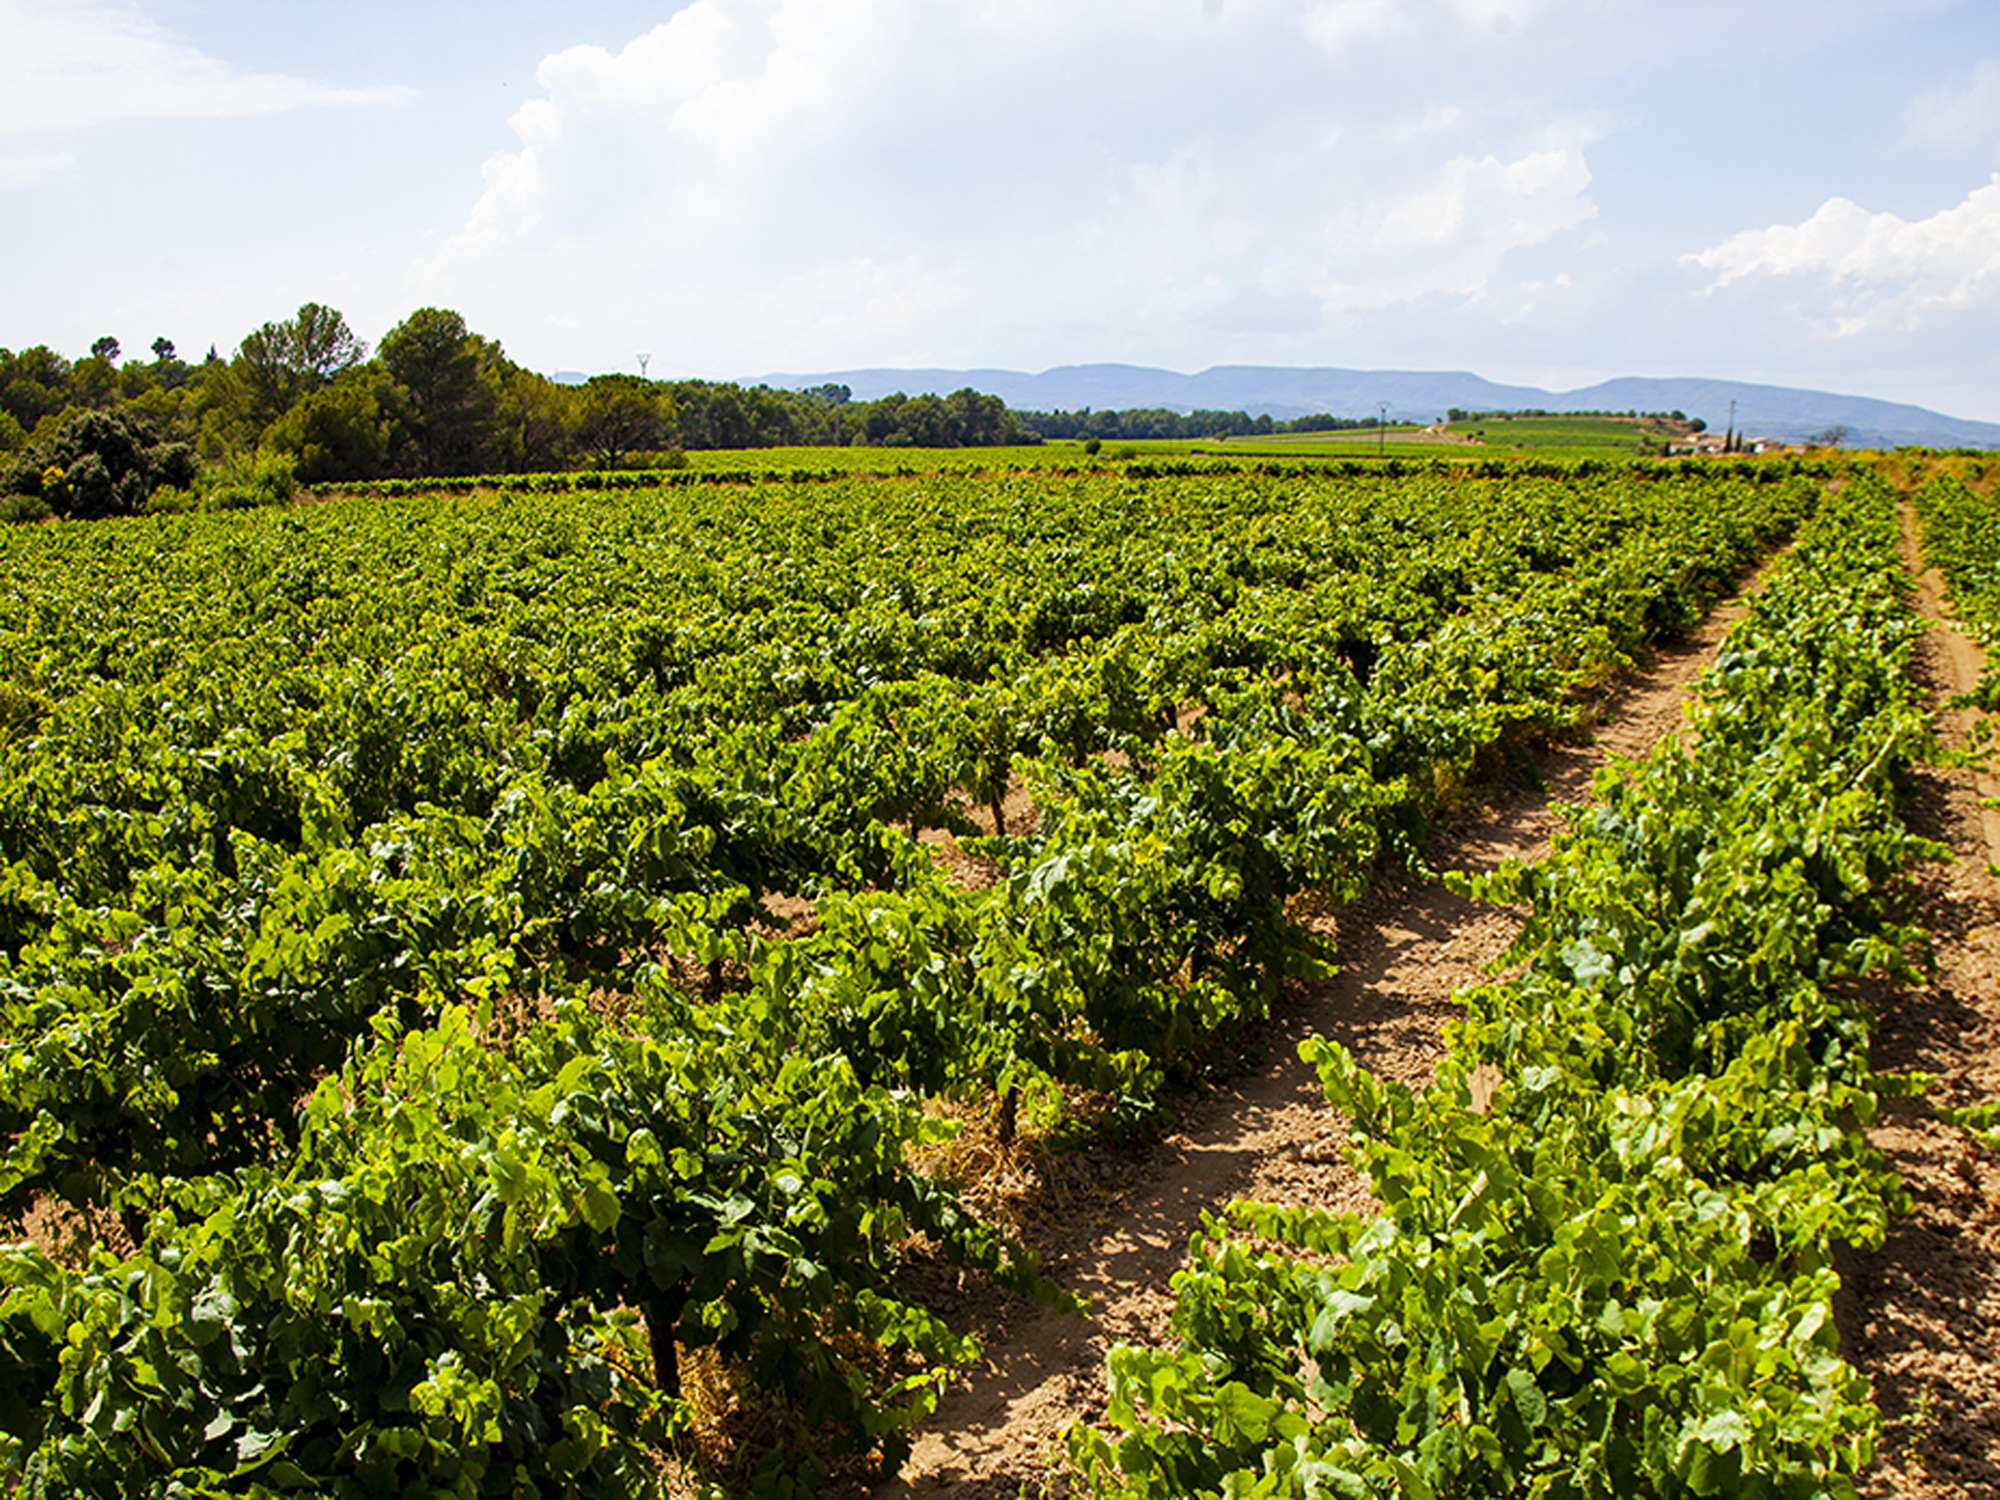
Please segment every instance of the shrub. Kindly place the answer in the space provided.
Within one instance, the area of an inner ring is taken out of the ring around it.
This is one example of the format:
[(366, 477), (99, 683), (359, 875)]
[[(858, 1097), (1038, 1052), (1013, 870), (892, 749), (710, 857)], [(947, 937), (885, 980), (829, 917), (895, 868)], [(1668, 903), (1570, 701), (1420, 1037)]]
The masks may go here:
[(38, 498), (48, 513), (86, 519), (139, 513), (154, 490), (164, 486), (188, 486), (195, 480), (195, 459), (188, 445), (168, 439), (150, 420), (133, 413), (77, 409), (63, 414), (0, 475), (0, 492)]
[(181, 486), (163, 486), (153, 491), (143, 506), (144, 514), (183, 514), (200, 509), (200, 496), (195, 489)]
[(297, 481), (292, 461), (289, 457), (269, 450), (238, 455), (213, 469), (204, 477), (200, 503), (203, 510), (233, 510), (290, 502), (297, 492)]

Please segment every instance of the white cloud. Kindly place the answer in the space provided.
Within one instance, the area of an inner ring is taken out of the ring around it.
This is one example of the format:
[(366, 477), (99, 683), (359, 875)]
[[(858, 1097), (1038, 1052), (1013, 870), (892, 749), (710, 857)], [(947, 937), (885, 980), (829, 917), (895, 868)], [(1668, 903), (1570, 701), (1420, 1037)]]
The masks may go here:
[[(541, 101), (535, 101), (514, 117), (515, 128), (525, 142), (522, 151), (491, 156), (480, 169), (486, 187), (465, 225), (447, 242), (446, 255), (495, 247), (514, 237), (530, 232), (541, 222), (547, 183), (540, 163), (545, 144), (560, 139), (560, 123)], [(541, 116), (550, 116), (546, 125), (540, 123)]]
[(1484, 298), (1511, 252), (1535, 246), (1594, 217), (1596, 210), (1588, 194), (1590, 172), (1578, 144), (1533, 150), (1507, 163), (1495, 157), (1456, 157), (1435, 170), (1428, 183), (1346, 215), (1323, 230), (1316, 243), (1317, 265), (1309, 273), (1324, 315), (1330, 317), (1437, 297)]
[(884, 363), (920, 363), (935, 319), (960, 313), (972, 290), (948, 270), (932, 266), (919, 256), (902, 262), (885, 264), (865, 259), (818, 266), (778, 283), (768, 293), (741, 304), (742, 314), (769, 341), (789, 341), (797, 348), (821, 354), (821, 362), (840, 360), (841, 352), (868, 343), (885, 350)]
[(1448, 162), (1435, 185), (1396, 202), (1382, 216), (1378, 239), (1385, 248), (1397, 250), (1475, 242), (1492, 253), (1535, 242), (1584, 220), (1594, 212), (1584, 193), (1590, 176), (1580, 151), (1556, 149), (1533, 152), (1507, 164), (1490, 155), (1478, 160), (1462, 157)]
[(442, 263), (532, 232), (565, 193), (588, 192), (603, 179), (604, 159), (615, 155), (622, 187), (605, 182), (606, 191), (637, 195), (637, 216), (672, 223), (676, 236), (706, 236), (739, 219), (775, 170), (813, 153), (838, 126), (851, 102), (865, 96), (895, 46), (901, 0), (697, 0), (615, 53), (595, 45), (572, 48), (544, 59), (536, 76), (545, 96), (528, 102), (509, 120), (521, 148), (489, 158), (481, 171), (487, 186), (467, 223), (446, 247)]
[(1332, 0), (1327, 4), (1313, 8), (1305, 16), (1305, 31), (1314, 43), (1329, 53), (1337, 56), (1377, 39), (1410, 28), (1410, 15), (1394, 0)]
[[(1229, 362), (1468, 367), (1502, 378), (1695, 371), (1911, 395), (1933, 389), (2000, 416), (1990, 353), (2000, 328), (1980, 241), (1999, 238), (1977, 202), (1935, 218), (2000, 165), (2000, 5), (1970, 0), (1366, 0), (589, 0), (570, 8), (507, 0), (320, 0), (311, 13), (265, 0), (0, 0), (0, 204), (34, 202), (9, 222), (10, 326), (74, 351), (102, 332), (222, 345), (305, 299), (330, 301), (375, 335), (422, 302), (449, 305), (539, 368), (631, 368), (633, 350), (654, 350), (652, 371), (727, 376), (877, 363), (1033, 366), (1108, 358), (1191, 368)], [(396, 114), (333, 106), (389, 97), (330, 85), (374, 79), (389, 58), (426, 96)], [(138, 259), (129, 254), (133, 223), (173, 223)], [(1771, 197), (1774, 182), (1804, 194), (1772, 229)], [(199, 115), (223, 121), (194, 131), (151, 123)]]
[(1913, 329), (1940, 313), (1955, 313), (2000, 302), (2000, 172), (1988, 184), (1972, 191), (1961, 204), (1913, 222), (1888, 212), (1871, 213), (1846, 198), (1832, 198), (1803, 223), (1743, 232), (1712, 248), (1684, 258), (1714, 274), (1713, 287), (1760, 277), (1801, 277), (1817, 290), (1812, 312), (1833, 332), (1844, 335), (1885, 328)]
[(1547, 7), (1532, 0), (1459, 0), (1454, 7), (1463, 24), (1501, 36), (1514, 32), (1517, 26), (1533, 23), (1537, 13)]
[[(340, 89), (285, 76), (239, 73), (157, 26), (138, 5), (101, 0), (0, 0), (0, 32), (7, 44), (0, 52), (0, 136), (47, 136), (118, 120), (262, 115), (309, 105), (385, 104), (410, 97), (405, 89)], [(33, 181), (70, 165), (67, 152), (31, 151), (21, 155), (38, 164), (34, 173), (6, 172), (0, 183)]]
[(1914, 101), (1904, 116), (1903, 129), (1908, 138), (1920, 144), (1942, 150), (1989, 147), (2000, 137), (2000, 64), (1990, 59), (1979, 61), (1969, 80), (1957, 80), (1927, 91)]
[[(459, 228), (414, 274), (420, 295), (465, 305), (521, 301), (526, 288), (554, 289), (567, 325), (653, 318), (698, 361), (724, 370), (911, 357), (1019, 358), (1031, 324), (1064, 341), (1162, 359), (1196, 325), (1215, 340), (1260, 335), (1284, 319), (1301, 338), (1346, 308), (1483, 292), (1515, 249), (1543, 243), (1593, 215), (1585, 150), (1602, 128), (1528, 106), (1474, 54), (1453, 63), (1431, 45), (1471, 28), (1490, 41), (1496, 8), (1439, 0), (1406, 9), (1374, 0), (1237, 0), (1161, 7), (1128, 0), (1081, 7), (1031, 0), (697, 0), (619, 50), (579, 47), (547, 57), (537, 75), (542, 92), (511, 118), (517, 145), (485, 162), (481, 194)], [(780, 288), (827, 288), (834, 311), (820, 316)], [(1560, 0), (1506, 6), (1524, 24)]]
[(30, 187), (62, 175), (74, 167), (76, 158), (68, 152), (29, 150), (0, 150), (0, 191)]

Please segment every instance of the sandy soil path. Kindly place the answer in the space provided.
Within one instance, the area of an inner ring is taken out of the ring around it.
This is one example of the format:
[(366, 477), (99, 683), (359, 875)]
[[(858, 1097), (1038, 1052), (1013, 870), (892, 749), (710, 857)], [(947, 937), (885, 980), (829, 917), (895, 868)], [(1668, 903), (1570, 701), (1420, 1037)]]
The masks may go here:
[[(1076, 1420), (1102, 1417), (1104, 1353), (1113, 1342), (1163, 1341), (1172, 1304), (1169, 1283), (1202, 1216), (1240, 1197), (1360, 1208), (1368, 1202), (1365, 1184), (1340, 1156), (1344, 1132), (1296, 1048), (1312, 1032), (1337, 1038), (1376, 1071), (1415, 1083), (1428, 1081), (1439, 1055), (1441, 1026), (1458, 1014), (1453, 993), (1477, 981), (1518, 930), (1515, 915), (1453, 896), (1439, 886), (1392, 874), (1334, 920), (1341, 973), (1290, 993), (1270, 1025), (1263, 1066), (1187, 1106), (1178, 1133), (1142, 1153), (1101, 1149), (1048, 1163), (1057, 1196), (1083, 1206), (1080, 1216), (1035, 1236), (1053, 1277), (1092, 1302), (1087, 1319), (1060, 1315), (1020, 1301), (968, 1295), (954, 1311), (982, 1334), (985, 1363), (948, 1393), (899, 1477), (872, 1492), (880, 1500), (916, 1495), (986, 1500), (1061, 1489), (1057, 1460), (1063, 1429)], [(1688, 640), (1655, 652), (1605, 699), (1591, 744), (1552, 747), (1537, 759), (1538, 777), (1480, 789), (1465, 814), (1435, 839), (1429, 857), (1438, 869), (1486, 869), (1507, 858), (1535, 859), (1560, 825), (1551, 802), (1586, 800), (1593, 771), (1611, 755), (1638, 756), (1683, 725), (1687, 690), (1741, 610), (1724, 604)]]
[[(1337, 1037), (1377, 1071), (1419, 1084), (1430, 1077), (1457, 989), (1475, 982), (1516, 931), (1515, 916), (1454, 897), (1437, 886), (1391, 876), (1336, 918), (1342, 973), (1291, 994), (1270, 1027), (1266, 1065), (1191, 1104), (1176, 1135), (1143, 1151), (1094, 1150), (1044, 1163), (1057, 1214), (1034, 1235), (1058, 1281), (1093, 1302), (1088, 1319), (1070, 1318), (977, 1290), (963, 1293), (955, 1311), (985, 1337), (987, 1362), (949, 1392), (901, 1476), (872, 1492), (880, 1500), (919, 1495), (975, 1500), (1064, 1492), (1056, 1455), (1069, 1423), (1103, 1415), (1103, 1353), (1114, 1341), (1162, 1341), (1172, 1303), (1168, 1284), (1201, 1217), (1238, 1197), (1362, 1207), (1366, 1187), (1339, 1157), (1340, 1125), (1295, 1049), (1313, 1031)], [(1890, 1101), (1872, 1136), (1912, 1189), (1913, 1209), (1878, 1251), (1846, 1253), (1840, 1319), (1846, 1353), (1872, 1381), (1886, 1422), (1883, 1446), (1860, 1486), (1870, 1500), (2000, 1500), (2000, 1162), (1933, 1118), (1933, 1104), (1963, 1105), (2000, 1097), (2000, 904), (1990, 866), (2000, 859), (1999, 780), (1967, 770), (1931, 766), (1917, 772), (1905, 812), (1914, 829), (1953, 848), (1955, 859), (1914, 872), (1908, 914), (1934, 935), (1935, 977), (1916, 988), (1875, 987), (1877, 1067), (1931, 1073), (1930, 1100)], [(1741, 609), (1725, 605), (1687, 642), (1654, 655), (1608, 699), (1593, 744), (1549, 749), (1537, 763), (1541, 781), (1486, 788), (1429, 851), (1437, 868), (1484, 869), (1507, 857), (1535, 859), (1559, 824), (1550, 804), (1587, 799), (1592, 772), (1610, 755), (1637, 756), (1683, 724), (1687, 689)], [(1983, 653), (1952, 626), (1935, 573), (1918, 575), (1917, 603), (1934, 622), (1918, 666), (1937, 701), (1941, 740), (1961, 744), (1971, 719), (1943, 701), (1978, 680)]]
[[(1919, 1070), (1934, 1075), (1929, 1101), (1891, 1101), (1871, 1135), (1912, 1191), (1913, 1213), (1894, 1226), (1880, 1251), (1850, 1255), (1842, 1267), (1848, 1300), (1841, 1320), (1846, 1354), (1872, 1381), (1886, 1424), (1883, 1448), (1861, 1486), (1869, 1497), (2000, 1497), (2000, 1162), (1933, 1118), (1932, 1103), (1961, 1107), (2000, 1096), (2000, 903), (1987, 866), (2000, 859), (2000, 813), (1980, 804), (2000, 792), (1992, 777), (1934, 767), (1919, 773), (1905, 813), (1916, 831), (1952, 845), (1955, 860), (1918, 871), (1910, 895), (1911, 915), (1932, 933), (1936, 947), (1936, 976), (1926, 985), (1878, 995), (1874, 1060), (1883, 1071)], [(1918, 665), (1937, 699), (1941, 742), (1961, 745), (1972, 715), (1945, 707), (1943, 699), (1976, 683), (1984, 654), (1951, 624), (1936, 572), (1918, 572), (1917, 603), (1934, 623)]]

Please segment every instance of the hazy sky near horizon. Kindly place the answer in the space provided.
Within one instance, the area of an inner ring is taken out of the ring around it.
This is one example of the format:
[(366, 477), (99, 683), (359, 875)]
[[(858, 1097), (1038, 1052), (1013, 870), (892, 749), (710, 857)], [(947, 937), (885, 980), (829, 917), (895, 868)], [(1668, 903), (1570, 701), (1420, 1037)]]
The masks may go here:
[(80, 353), (106, 333), (135, 355), (163, 335), (194, 356), (314, 300), (336, 306), (371, 344), (416, 306), (449, 306), (531, 368), (609, 370), (730, 378), (875, 366), (1044, 368), (1105, 360), (1197, 370), (1238, 363), (1450, 370), (1565, 390), (1618, 375), (1697, 375), (1811, 386), (2000, 420), (2000, 5), (1968, 0), (1143, 0), (573, 0), (562, 7), (511, 0), (0, 0), (0, 344)]

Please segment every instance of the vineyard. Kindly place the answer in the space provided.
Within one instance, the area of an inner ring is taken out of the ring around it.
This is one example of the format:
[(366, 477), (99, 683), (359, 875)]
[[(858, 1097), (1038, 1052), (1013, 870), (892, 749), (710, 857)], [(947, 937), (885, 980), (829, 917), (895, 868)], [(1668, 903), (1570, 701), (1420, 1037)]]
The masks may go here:
[[(1925, 554), (1944, 576), (1955, 614), (1981, 644), (1991, 646), (2000, 640), (2000, 528), (1994, 524), (1994, 508), (1983, 493), (1967, 482), (1968, 475), (1950, 466), (1941, 466), (1913, 489), (1913, 507), (1921, 524)], [(2000, 679), (1989, 676), (1979, 685), (1980, 706), (1989, 709), (2000, 707)]]
[[(1893, 780), (1928, 732), (1904, 669), (1916, 626), (1899, 599), (1895, 517), (1885, 485), (1857, 480), (1823, 508), (1726, 646), (1697, 712), (1695, 749), (1670, 740), (1645, 764), (1613, 770), (1548, 861), (1477, 881), (1481, 897), (1527, 906), (1520, 977), (1472, 994), (1431, 1091), (1381, 1087), (1332, 1046), (1314, 1052), (1329, 1097), (1353, 1117), (1382, 1215), (1372, 1219), (1244, 1204), (1207, 1231), (1176, 1308), (1187, 1352), (1114, 1354), (1112, 1414), (1125, 1436), (1078, 1438), (1101, 1493), (1255, 1493), (1836, 1494), (1871, 1456), (1876, 1419), (1863, 1383), (1840, 1357), (1833, 1313), (1835, 1243), (1878, 1244), (1903, 1196), (1865, 1136), (1884, 1090), (1907, 1086), (1870, 1070), (1867, 1017), (1839, 981), (1905, 967), (1922, 936), (1897, 925), (1882, 892), (1905, 862), (1933, 853), (1899, 827)], [(1308, 1253), (1271, 1255), (1234, 1238), (1246, 1230)], [(1478, 1105), (1469, 1079), (1483, 1065), (1503, 1081)]]
[[(1806, 465), (1262, 465), (1204, 461), (1073, 470), (689, 470), (637, 485), (399, 487), (272, 512), (13, 528), (0, 552), (0, 1201), (33, 1236), (0, 1253), (0, 1428), (21, 1494), (640, 1495), (709, 1483), (765, 1495), (811, 1494), (834, 1461), (894, 1471), (942, 1388), (979, 1350), (898, 1275), (913, 1246), (1054, 1305), (1067, 1295), (937, 1167), (967, 1120), (1006, 1143), (1150, 1128), (1174, 1097), (1227, 1065), (1285, 987), (1340, 960), (1309, 918), (1404, 865), (1482, 779), (1587, 726), (1593, 696), (1649, 644), (1689, 630), (1749, 567), (1794, 541), (1704, 688), (1693, 742), (1610, 772), (1549, 861), (1484, 877), (1473, 893), (1530, 910), (1513, 977), (1474, 992), (1430, 1091), (1382, 1083), (1332, 1043), (1313, 1051), (1328, 1097), (1353, 1118), (1381, 1214), (1249, 1205), (1208, 1224), (1176, 1286), (1178, 1348), (1115, 1351), (1109, 1421), (1071, 1436), (1077, 1483), (1103, 1495), (1850, 1494), (1880, 1421), (1835, 1338), (1833, 1247), (1876, 1242), (1905, 1199), (1865, 1134), (1880, 1100), (1917, 1086), (1873, 1071), (1859, 976), (1912, 974), (1924, 944), (1895, 906), (1901, 870), (1938, 851), (1899, 822), (1897, 798), (1929, 735), (1904, 666), (1918, 627), (1900, 598), (1895, 492), (1871, 471)], [(690, 1439), (695, 1367), (789, 1417), (761, 1451), (716, 1455)], [(1949, 475), (1917, 494), (1930, 536), (1980, 501)]]

